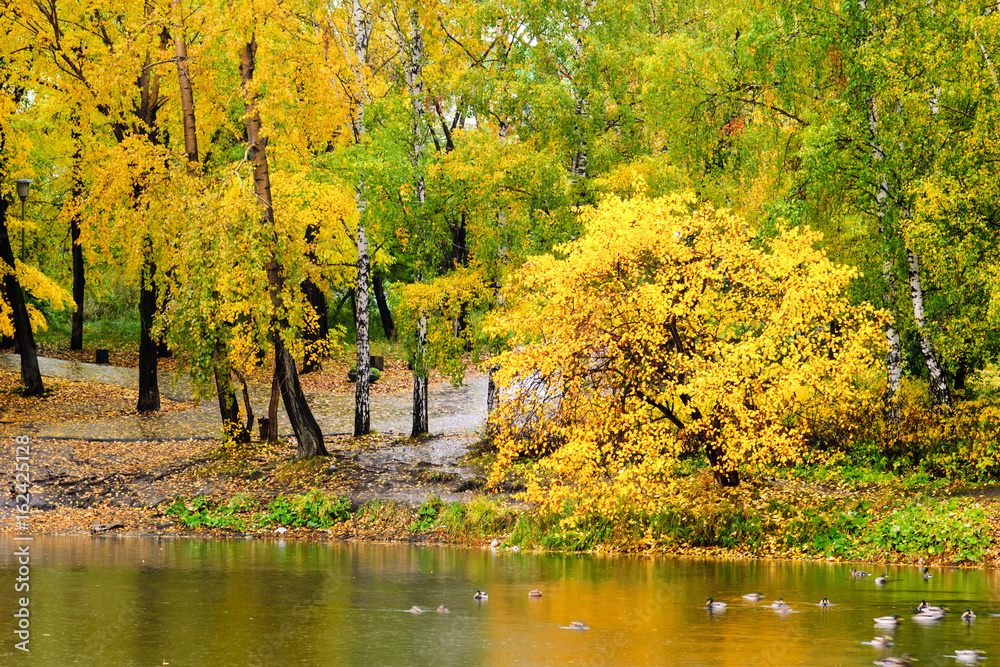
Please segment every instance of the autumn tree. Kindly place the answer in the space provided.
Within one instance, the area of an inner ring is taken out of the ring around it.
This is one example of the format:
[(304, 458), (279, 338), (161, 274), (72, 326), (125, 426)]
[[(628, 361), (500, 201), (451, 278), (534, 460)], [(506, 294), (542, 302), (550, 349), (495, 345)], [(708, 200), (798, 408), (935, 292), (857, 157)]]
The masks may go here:
[[(842, 292), (856, 272), (832, 262), (814, 246), (820, 235), (806, 230), (783, 230), (765, 245), (743, 218), (696, 203), (691, 195), (651, 199), (639, 194), (629, 200), (607, 198), (594, 212), (585, 215), (585, 236), (557, 247), (556, 254), (531, 258), (507, 291), (510, 308), (494, 325), (510, 337), (510, 350), (501, 357), (497, 477), (521, 456), (536, 461), (529, 496), (557, 509), (566, 498), (585, 498), (590, 507), (630, 499), (645, 507), (666, 489), (674, 462), (689, 452), (704, 453), (721, 485), (738, 485), (741, 471), (801, 457), (805, 431), (794, 415), (818, 391), (847, 402), (855, 391), (854, 379), (867, 373), (878, 323), (871, 308), (852, 306)], [(830, 333), (830, 318), (842, 323), (841, 334)]]

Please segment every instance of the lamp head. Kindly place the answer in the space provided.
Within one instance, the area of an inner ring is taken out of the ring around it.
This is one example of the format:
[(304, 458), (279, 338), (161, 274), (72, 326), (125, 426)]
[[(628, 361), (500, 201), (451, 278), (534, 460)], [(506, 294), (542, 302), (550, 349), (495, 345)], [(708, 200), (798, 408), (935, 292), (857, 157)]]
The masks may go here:
[(30, 186), (34, 181), (30, 179), (15, 179), (17, 194), (23, 204), (28, 199)]

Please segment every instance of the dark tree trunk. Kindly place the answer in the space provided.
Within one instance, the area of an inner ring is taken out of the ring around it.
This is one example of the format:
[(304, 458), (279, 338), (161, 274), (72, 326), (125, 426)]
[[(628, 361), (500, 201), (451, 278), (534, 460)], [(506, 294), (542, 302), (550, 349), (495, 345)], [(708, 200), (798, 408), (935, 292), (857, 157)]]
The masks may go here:
[(428, 319), (427, 315), (423, 314), (418, 322), (417, 339), (417, 349), (414, 372), (413, 407), (411, 437), (416, 437), (429, 432), (428, 405), (428, 376), (426, 364), (427, 326)]
[(73, 296), (75, 308), (72, 318), (70, 349), (75, 350), (83, 350), (83, 341), (84, 301), (85, 277), (82, 246), (80, 242), (81, 231), (80, 226), (81, 218), (78, 206), (83, 194), (83, 185), (81, 181), (80, 172), (82, 157), (81, 136), (79, 131), (75, 126), (72, 132), (75, 147), (74, 156), (74, 171), (72, 185), (72, 195), (75, 207), (71, 222), (73, 285)]
[(216, 343), (213, 353), (213, 358), (215, 370), (215, 380), (223, 428), (224, 438), (229, 441), (245, 443), (250, 441), (250, 425), (244, 427), (239, 414), (239, 408), (231, 382), (231, 372), (222, 344)]
[(499, 393), (494, 377), (499, 368), (498, 364), (490, 364), (488, 367), (487, 408), (487, 413), (486, 432), (487, 438), (491, 438), (496, 434), (497, 430), (494, 418), (494, 412), (498, 403)]
[(963, 354), (959, 359), (955, 373), (954, 386), (954, 390), (957, 392), (964, 392), (966, 385), (968, 366), (966, 356)]
[(284, 271), (276, 256), (276, 239), (273, 203), (271, 195), (267, 150), (267, 138), (261, 135), (261, 121), (254, 94), (249, 90), (254, 74), (257, 45), (254, 35), (250, 39), (240, 52), (240, 75), (244, 89), (245, 121), (249, 143), (248, 157), (254, 166), (254, 188), (257, 199), (263, 209), (262, 227), (271, 245), (271, 256), (266, 266), (272, 305), (274, 310), (272, 338), (275, 350), (275, 371), (285, 408), (298, 442), (298, 457), (305, 458), (327, 454), (322, 434), (310, 410), (300, 386), (295, 363), (285, 347), (280, 332), (288, 327), (287, 319), (282, 314), (286, 307), (281, 295), (285, 282)]
[(386, 336), (387, 340), (394, 341), (397, 339), (397, 333), (391, 312), (388, 307), (383, 286), (383, 276), (380, 272), (373, 275), (373, 288), (383, 330)]
[(6, 213), (9, 205), (6, 200), (0, 199), (0, 259), (9, 268), (3, 278), (3, 295), (11, 307), (17, 345), (19, 349), (21, 374), (25, 396), (39, 396), (45, 391), (38, 365), (36, 347), (26, 306), (20, 284), (12, 270), (15, 265), (6, 222)]
[(268, 411), (268, 423), (267, 440), (274, 443), (278, 438), (278, 421), (277, 412), (279, 401), (281, 396), (280, 387), (280, 380), (278, 370), (276, 364), (273, 376)]
[(155, 265), (151, 258), (152, 250), (147, 250), (147, 258), (142, 271), (139, 307), (140, 325), (139, 359), (138, 378), (139, 390), (137, 408), (139, 412), (160, 411), (160, 397), (158, 389), (157, 372), (158, 361), (156, 351), (156, 344), (151, 334), (156, 308)]
[(156, 353), (158, 358), (168, 358), (172, 357), (172, 353), (167, 344), (165, 340), (161, 339), (156, 343)]
[(713, 440), (706, 444), (706, 453), (710, 463), (712, 465), (715, 479), (722, 487), (735, 487), (739, 486), (740, 480), (739, 472), (734, 469), (725, 469), (722, 467), (723, 463), (723, 447)]
[[(329, 333), (328, 324), (328, 308), (325, 293), (308, 277), (302, 284), (303, 294), (317, 316), (316, 329), (308, 330), (304, 333), (305, 349), (302, 372), (306, 373), (320, 370), (320, 360), (325, 354), (325, 347), (318, 349), (317, 342), (326, 341)], [(308, 225), (306, 229), (306, 242), (309, 249), (307, 255), (311, 265), (317, 265), (317, 258), (313, 249), (319, 229), (314, 225)]]
[(327, 339), (329, 332), (327, 317), (327, 301), (321, 289), (310, 279), (306, 279), (301, 286), (307, 301), (317, 316), (317, 321), (314, 329), (308, 329), (304, 332), (305, 348), (302, 373), (307, 373), (320, 370), (320, 362), (322, 355), (316, 344)]
[(284, 406), (298, 443), (297, 458), (309, 458), (320, 455), (328, 455), (321, 434), (315, 443), (313, 433), (320, 433), (320, 429), (309, 408), (301, 388), (295, 366), (295, 361), (285, 347), (279, 333), (274, 333), (276, 373)]

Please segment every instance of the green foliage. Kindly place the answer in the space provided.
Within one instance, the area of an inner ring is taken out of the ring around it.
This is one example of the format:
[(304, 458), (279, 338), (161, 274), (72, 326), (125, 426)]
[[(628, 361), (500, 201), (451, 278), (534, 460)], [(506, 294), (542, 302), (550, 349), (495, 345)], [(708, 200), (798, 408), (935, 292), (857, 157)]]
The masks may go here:
[[(870, 503), (866, 501), (846, 503), (838, 498), (824, 503), (819, 507), (805, 507), (795, 519), (789, 521), (784, 531), (784, 542), (787, 547), (803, 547), (811, 553), (827, 556), (846, 556), (853, 553), (857, 539), (869, 524), (869, 515)], [(850, 505), (850, 509), (845, 509), (844, 505)]]
[(350, 501), (348, 497), (328, 495), (317, 488), (300, 495), (281, 495), (269, 502), (263, 512), (255, 512), (260, 506), (259, 502), (248, 494), (237, 494), (226, 503), (218, 504), (203, 496), (199, 496), (188, 500), (178, 497), (166, 511), (167, 515), (176, 517), (180, 524), (188, 528), (217, 528), (237, 530), (260, 529), (277, 526), (317, 528), (325, 528), (350, 518)]
[(325, 528), (350, 518), (350, 501), (348, 497), (328, 495), (318, 489), (313, 489), (305, 494), (299, 495), (281, 495), (270, 502), (264, 513), (260, 515), (259, 520), (262, 525), (320, 528)]
[(870, 534), (871, 544), (879, 549), (909, 555), (946, 556), (956, 561), (981, 561), (986, 551), (993, 543), (992, 529), (982, 508), (977, 506), (964, 507), (956, 497), (943, 502), (928, 497), (918, 497), (915, 502), (895, 510), (876, 524)]
[(210, 500), (204, 496), (198, 496), (188, 501), (178, 497), (165, 513), (176, 518), (186, 528), (215, 528), (242, 531), (247, 528), (247, 522), (245, 518), (237, 515), (247, 513), (258, 507), (257, 501), (247, 494), (236, 494), (226, 504), (216, 505)]
[(420, 532), (427, 531), (433, 528), (436, 520), (441, 511), (446, 506), (438, 496), (433, 496), (421, 504), (417, 511), (417, 517), (411, 528), (415, 532)]

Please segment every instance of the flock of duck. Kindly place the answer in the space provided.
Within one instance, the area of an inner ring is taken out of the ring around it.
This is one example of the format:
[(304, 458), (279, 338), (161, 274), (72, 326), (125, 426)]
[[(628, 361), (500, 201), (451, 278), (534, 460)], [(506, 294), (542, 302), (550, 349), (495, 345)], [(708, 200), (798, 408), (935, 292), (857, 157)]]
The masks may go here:
[[(583, 621), (573, 621), (567, 626), (559, 626), (563, 629), (586, 630), (591, 628)], [(488, 593), (478, 589), (472, 598), (478, 601), (484, 601), (488, 600)], [(427, 610), (415, 605), (406, 611), (409, 613), (418, 614), (424, 613)], [(542, 592), (538, 589), (531, 589), (527, 595), (531, 598), (538, 598), (542, 597)], [(437, 609), (437, 613), (449, 613), (450, 610), (444, 605), (440, 605)]]
[[(916, 607), (916, 614), (911, 618), (918, 623), (928, 623), (937, 621), (943, 618), (948, 610), (943, 607), (930, 605), (926, 600), (922, 600)], [(916, 659), (910, 653), (902, 656), (886, 656), (873, 663), (883, 667), (909, 667)], [(976, 664), (985, 658), (984, 651), (977, 649), (956, 650), (954, 656), (960, 664)], [(898, 615), (882, 616), (874, 619), (876, 628), (890, 632), (900, 625), (902, 616)], [(892, 637), (889, 633), (875, 636), (870, 642), (862, 642), (877, 647), (887, 647), (893, 645)], [(768, 607), (779, 613), (790, 613), (795, 611), (780, 597)], [(727, 603), (708, 597), (705, 608), (711, 612), (722, 611), (727, 607)], [(743, 595), (743, 599), (756, 603), (766, 599), (762, 593), (756, 592)], [(970, 623), (977, 617), (970, 607), (961, 614), (961, 620), (966, 623)], [(860, 571), (852, 567), (850, 574), (852, 580), (872, 576), (869, 572)], [(875, 585), (884, 586), (889, 580), (887, 574), (883, 574), (874, 578)], [(833, 606), (826, 596), (816, 605), (822, 607)], [(933, 576), (927, 567), (923, 567), (923, 580), (929, 580)]]

